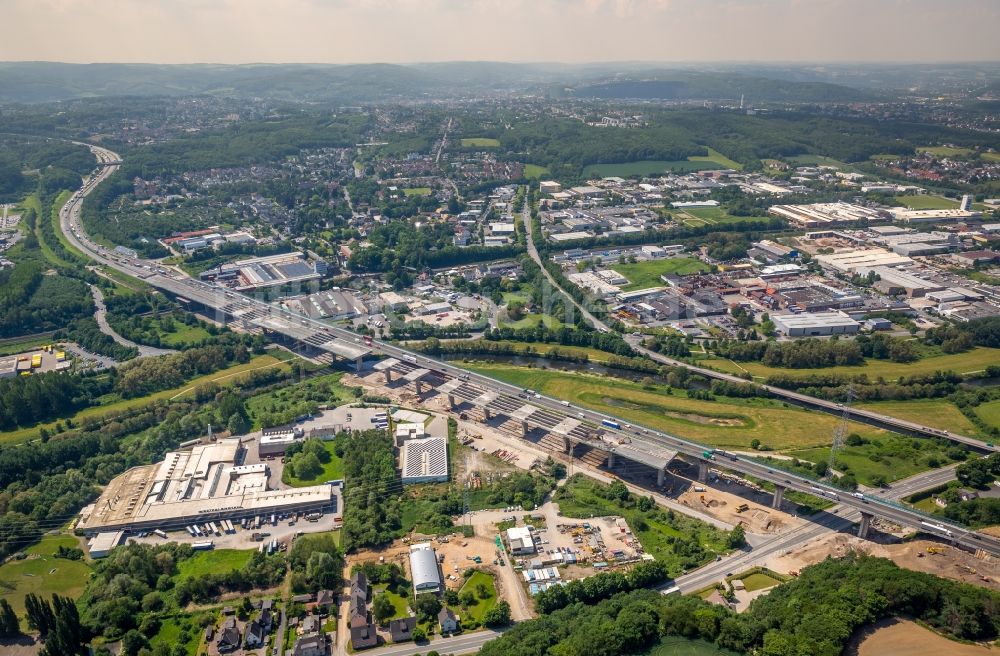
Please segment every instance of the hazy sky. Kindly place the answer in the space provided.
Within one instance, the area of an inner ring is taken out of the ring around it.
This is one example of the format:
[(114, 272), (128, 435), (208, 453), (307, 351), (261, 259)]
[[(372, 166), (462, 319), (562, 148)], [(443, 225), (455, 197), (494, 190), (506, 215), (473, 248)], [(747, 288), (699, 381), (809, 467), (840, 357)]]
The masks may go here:
[(469, 60), (594, 62), (599, 61), (833, 61), (1000, 60), (1000, 0), (0, 0), (0, 60), (44, 60), (78, 62), (240, 63), (253, 62), (397, 62)]

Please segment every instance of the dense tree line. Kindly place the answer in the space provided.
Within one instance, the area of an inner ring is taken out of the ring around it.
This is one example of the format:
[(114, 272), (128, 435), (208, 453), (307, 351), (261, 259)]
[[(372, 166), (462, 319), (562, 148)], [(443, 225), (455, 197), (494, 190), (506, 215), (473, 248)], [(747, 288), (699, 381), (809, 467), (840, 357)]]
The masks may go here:
[(176, 387), (192, 377), (217, 371), (232, 362), (244, 363), (249, 361), (251, 355), (238, 337), (232, 334), (231, 339), (224, 339), (213, 345), (189, 349), (180, 353), (134, 361), (119, 367), (114, 390), (124, 398), (133, 398), (146, 395), (161, 390)]
[(926, 339), (931, 344), (940, 344), (944, 352), (957, 352), (965, 350), (974, 345), (996, 348), (1000, 348), (1000, 317), (988, 317), (975, 319), (963, 324), (950, 324), (927, 330)]
[(505, 327), (491, 329), (485, 332), (484, 339), (491, 341), (513, 341), (531, 343), (559, 344), (565, 346), (587, 347), (623, 356), (635, 356), (634, 350), (617, 333), (604, 333), (592, 330), (585, 330), (564, 326), (554, 330), (547, 328), (541, 324), (534, 328), (520, 329)]
[(344, 519), (343, 526), (344, 544), (348, 550), (379, 546), (390, 542), (401, 525), (399, 498), (402, 487), (395, 464), (392, 437), (383, 431), (370, 430), (337, 437), (346, 441), (343, 458), (345, 484)]
[(872, 337), (862, 335), (854, 339), (843, 339), (823, 340), (809, 338), (786, 342), (722, 340), (708, 344), (708, 348), (720, 356), (737, 361), (758, 361), (769, 367), (798, 368), (817, 368), (863, 364), (865, 358), (886, 359), (898, 362), (910, 362), (917, 358), (916, 350), (910, 341), (879, 334)]
[(575, 603), (535, 619), (519, 623), (499, 637), (485, 644), (480, 652), (481, 656), (613, 656), (644, 653), (664, 635), (683, 635), (713, 639), (720, 623), (730, 616), (730, 612), (722, 607), (711, 605), (698, 598), (675, 595), (665, 596), (649, 589), (620, 594), (593, 604)]
[[(643, 652), (665, 635), (706, 640), (731, 651), (779, 656), (839, 656), (856, 630), (888, 617), (908, 615), (951, 637), (962, 640), (989, 641), (996, 639), (1000, 625), (1000, 595), (988, 590), (900, 568), (887, 559), (851, 555), (805, 568), (798, 578), (780, 585), (752, 602), (748, 610), (739, 615), (694, 596), (664, 595), (646, 589), (619, 594), (595, 603), (577, 602), (518, 625), (482, 647), (482, 656), (596, 656)], [(599, 588), (614, 589), (616, 583), (610, 581)]]
[[(92, 314), (94, 307), (89, 290), (83, 281), (59, 275), (43, 275), (47, 268), (43, 263), (30, 260), (18, 263), (14, 268), (0, 270), (0, 337), (18, 336), (60, 329), (76, 318)], [(35, 241), (33, 237), (29, 237), (21, 243)]]
[(343, 582), (344, 557), (333, 535), (328, 533), (311, 535), (303, 535), (296, 538), (289, 556), (289, 563), (292, 574), (291, 582), (292, 588), (296, 593), (313, 592), (325, 589), (330, 590), (341, 590)]
[(667, 581), (669, 577), (666, 567), (661, 563), (655, 561), (639, 562), (626, 572), (602, 572), (590, 577), (571, 581), (566, 585), (554, 586), (535, 595), (535, 606), (540, 613), (548, 614), (572, 604), (581, 603), (591, 605), (622, 592), (656, 586)]
[(88, 404), (89, 400), (86, 388), (80, 376), (51, 372), (31, 376), (0, 379), (0, 430), (8, 430), (18, 426), (28, 426), (56, 415), (71, 412)]
[(957, 639), (983, 641), (996, 639), (1000, 625), (1000, 595), (993, 591), (901, 568), (885, 559), (854, 555), (836, 560), (830, 559), (803, 570), (798, 578), (777, 587), (767, 595), (754, 600), (746, 613), (723, 620), (719, 641), (720, 646), (743, 651), (761, 647), (767, 654), (809, 654), (815, 656), (839, 656), (853, 632), (882, 618), (904, 615), (926, 622), (931, 627)]

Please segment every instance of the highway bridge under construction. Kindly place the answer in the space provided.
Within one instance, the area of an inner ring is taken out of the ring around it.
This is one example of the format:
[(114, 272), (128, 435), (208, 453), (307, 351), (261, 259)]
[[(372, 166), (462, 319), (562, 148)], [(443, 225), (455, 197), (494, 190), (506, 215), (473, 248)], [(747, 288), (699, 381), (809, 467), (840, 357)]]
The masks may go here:
[[(697, 467), (699, 479), (707, 477), (710, 467), (724, 468), (775, 486), (775, 504), (779, 506), (786, 489), (831, 499), (861, 514), (857, 534), (866, 538), (875, 517), (933, 534), (969, 549), (1000, 556), (1000, 539), (955, 525), (878, 495), (846, 492), (826, 482), (775, 469), (751, 457), (739, 456), (645, 427), (630, 426), (615, 417), (533, 393), (384, 342), (365, 340), (351, 331), (314, 320), (263, 301), (164, 270), (154, 261), (114, 258), (83, 234), (79, 221), (80, 204), (90, 191), (117, 168), (118, 156), (103, 148), (91, 148), (105, 164), (61, 210), (60, 219), (66, 237), (92, 258), (211, 313), (222, 322), (265, 335), (274, 340), (290, 342), (322, 361), (346, 360), (361, 371), (366, 356), (377, 355), (381, 360), (373, 366), (390, 382), (395, 374), (418, 394), (445, 394), (453, 407), (463, 405), (480, 410), (485, 421), (495, 414), (521, 423), (522, 431), (543, 430), (560, 440), (567, 451), (581, 444), (606, 452), (610, 464), (621, 457), (656, 469), (659, 482), (668, 463), (677, 456)], [(963, 436), (947, 436), (985, 451), (995, 451), (995, 446)], [(906, 422), (902, 429), (939, 437), (939, 431)], [(825, 410), (827, 402), (806, 397), (804, 401)], [(879, 415), (879, 420), (891, 425), (896, 419)]]

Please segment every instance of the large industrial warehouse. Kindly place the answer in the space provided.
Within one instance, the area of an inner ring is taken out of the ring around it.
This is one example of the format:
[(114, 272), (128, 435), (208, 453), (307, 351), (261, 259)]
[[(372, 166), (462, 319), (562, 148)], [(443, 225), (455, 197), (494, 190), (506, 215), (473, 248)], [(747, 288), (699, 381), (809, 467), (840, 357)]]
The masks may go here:
[(277, 513), (340, 510), (336, 487), (324, 485), (278, 490), (268, 489), (269, 472), (265, 463), (242, 465), (246, 451), (238, 438), (197, 446), (188, 451), (169, 452), (160, 464), (132, 468), (113, 479), (96, 502), (83, 509), (77, 527), (89, 535), (99, 532), (165, 530), (218, 519), (234, 520)]

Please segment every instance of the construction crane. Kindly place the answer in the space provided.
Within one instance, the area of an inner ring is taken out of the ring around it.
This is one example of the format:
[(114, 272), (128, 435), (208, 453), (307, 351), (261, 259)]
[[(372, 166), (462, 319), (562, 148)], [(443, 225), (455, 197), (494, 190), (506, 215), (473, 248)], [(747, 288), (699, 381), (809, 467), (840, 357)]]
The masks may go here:
[(829, 458), (827, 475), (832, 478), (833, 474), (836, 453), (843, 445), (849, 430), (850, 412), (850, 408), (854, 398), (854, 393), (853, 382), (848, 387), (845, 400), (842, 406), (842, 410), (841, 417), (835, 429)]

